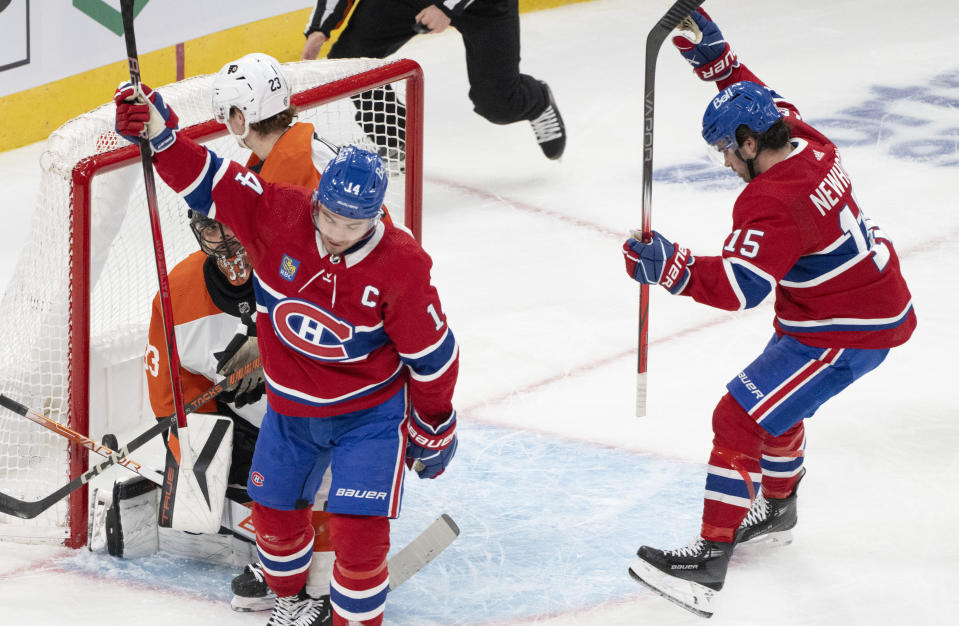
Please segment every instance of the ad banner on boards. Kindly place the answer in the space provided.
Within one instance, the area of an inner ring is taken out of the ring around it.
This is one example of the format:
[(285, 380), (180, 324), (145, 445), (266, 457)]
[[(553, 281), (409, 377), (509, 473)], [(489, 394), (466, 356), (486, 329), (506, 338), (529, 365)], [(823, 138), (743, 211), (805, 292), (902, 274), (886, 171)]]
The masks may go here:
[[(42, 85), (122, 60), (124, 47), (118, 0), (0, 0), (0, 97)], [(259, 20), (316, 6), (308, 0), (213, 0), (137, 0), (135, 24), (138, 47), (141, 54)]]

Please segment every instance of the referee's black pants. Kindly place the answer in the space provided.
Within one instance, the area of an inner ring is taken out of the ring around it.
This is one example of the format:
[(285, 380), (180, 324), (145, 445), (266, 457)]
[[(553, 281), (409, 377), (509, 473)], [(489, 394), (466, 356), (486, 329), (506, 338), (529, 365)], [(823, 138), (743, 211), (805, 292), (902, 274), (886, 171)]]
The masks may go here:
[[(519, 71), (520, 53), (520, 33), (518, 0), (477, 0), (451, 22), (462, 36), (465, 48), (467, 69), (470, 86), (469, 97), (477, 114), (496, 124), (504, 124), (533, 119), (545, 110), (550, 101), (545, 86), (536, 79)], [(347, 25), (330, 51), (327, 58), (385, 57), (397, 51), (416, 34), (413, 29), (415, 16), (424, 8), (435, 3), (428, 0), (359, 0)]]

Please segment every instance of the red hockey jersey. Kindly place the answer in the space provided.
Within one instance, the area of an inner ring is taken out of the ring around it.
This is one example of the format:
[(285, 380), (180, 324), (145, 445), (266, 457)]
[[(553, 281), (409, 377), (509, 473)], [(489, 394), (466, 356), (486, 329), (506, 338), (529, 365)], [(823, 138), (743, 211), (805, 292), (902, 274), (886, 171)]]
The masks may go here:
[[(843, 168), (836, 145), (800, 119), (794, 105), (778, 102), (792, 133), (793, 150), (788, 157), (752, 179), (734, 203), (732, 231), (726, 238), (721, 256), (696, 256), (688, 282), (681, 293), (702, 303), (729, 310), (754, 307), (775, 291), (775, 328), (777, 333), (791, 335), (805, 344), (816, 347), (889, 348), (906, 342), (916, 326), (916, 317), (894, 246), (878, 227), (865, 216), (854, 198), (851, 182)], [(742, 65), (719, 89), (744, 79), (762, 83)]]
[(243, 243), (254, 268), (258, 342), (265, 369), (269, 402), (280, 413), (296, 416), (332, 416), (376, 406), (408, 383), (412, 405), (427, 422), (440, 423), (452, 412), (452, 394), (458, 371), (458, 347), (441, 309), (437, 292), (430, 282), (431, 259), (407, 231), (379, 221), (371, 237), (358, 249), (342, 256), (328, 254), (313, 226), (310, 188), (268, 183), (237, 163), (220, 159), (216, 154), (181, 136), (171, 147), (153, 157), (158, 173), (193, 209), (229, 225)]

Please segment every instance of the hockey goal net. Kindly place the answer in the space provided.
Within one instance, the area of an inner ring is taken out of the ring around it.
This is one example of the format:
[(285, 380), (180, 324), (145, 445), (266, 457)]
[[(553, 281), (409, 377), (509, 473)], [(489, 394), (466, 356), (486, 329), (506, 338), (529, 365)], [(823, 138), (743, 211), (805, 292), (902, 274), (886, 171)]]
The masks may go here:
[[(138, 150), (115, 133), (112, 102), (67, 122), (50, 136), (41, 158), (41, 181), (30, 238), (0, 301), (0, 392), (97, 441), (105, 432), (137, 433), (152, 423), (142, 362), (153, 298), (158, 288), (152, 239)], [(419, 239), (421, 198), (422, 72), (416, 62), (356, 59), (312, 61), (283, 64), (301, 120), (313, 124), (318, 135), (338, 145), (355, 144), (386, 156), (390, 177), (386, 203), (395, 222), (403, 222)], [(32, 501), (47, 495), (91, 466), (87, 450), (6, 410), (0, 408), (0, 492)], [(248, 155), (211, 116), (212, 74), (191, 78), (158, 88), (179, 116), (182, 133), (213, 148), (219, 155), (245, 163)], [(0, 514), (0, 538), (34, 542), (62, 542), (74, 548), (85, 544), (88, 512), (86, 487), (33, 520), (23, 520)], [(157, 192), (168, 270), (198, 248), (188, 225), (185, 203), (158, 179)]]

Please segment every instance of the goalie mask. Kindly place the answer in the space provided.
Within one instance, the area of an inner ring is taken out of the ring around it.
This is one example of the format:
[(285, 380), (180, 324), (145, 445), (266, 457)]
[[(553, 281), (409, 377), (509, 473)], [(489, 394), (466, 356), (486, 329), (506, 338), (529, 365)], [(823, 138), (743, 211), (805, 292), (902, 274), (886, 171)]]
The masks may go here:
[(241, 285), (247, 281), (250, 267), (244, 247), (228, 227), (195, 211), (189, 211), (190, 227), (202, 251), (209, 256), (214, 257), (220, 270), (233, 285)]
[[(226, 125), (230, 132), (242, 147), (247, 147), (244, 142), (250, 130), (250, 125), (270, 118), (288, 109), (291, 103), (291, 90), (277, 60), (270, 56), (262, 53), (252, 53), (224, 65), (214, 78), (212, 101), (213, 113), (216, 121)], [(243, 113), (245, 120), (243, 134), (236, 135), (227, 123), (233, 106)]]

